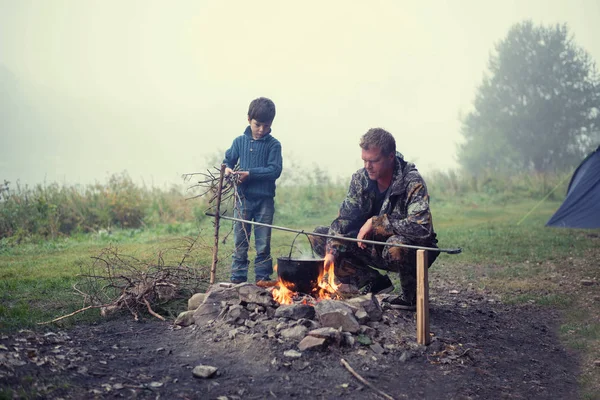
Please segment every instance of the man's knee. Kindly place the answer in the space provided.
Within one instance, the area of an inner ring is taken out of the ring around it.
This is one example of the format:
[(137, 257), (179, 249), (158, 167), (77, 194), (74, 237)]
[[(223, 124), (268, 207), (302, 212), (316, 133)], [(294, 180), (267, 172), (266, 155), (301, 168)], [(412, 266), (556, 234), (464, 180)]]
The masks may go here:
[[(322, 236), (309, 235), (309, 240), (311, 244), (313, 251), (321, 257), (325, 256), (327, 238)], [(328, 234), (329, 230), (329, 226), (317, 226), (313, 232), (321, 234)]]
[(411, 249), (405, 247), (395, 246), (391, 246), (397, 244), (410, 244), (408, 240), (404, 237), (399, 235), (394, 235), (386, 240), (387, 245), (382, 254), (385, 261), (389, 263), (395, 264), (400, 262), (405, 263), (407, 262), (411, 255)]

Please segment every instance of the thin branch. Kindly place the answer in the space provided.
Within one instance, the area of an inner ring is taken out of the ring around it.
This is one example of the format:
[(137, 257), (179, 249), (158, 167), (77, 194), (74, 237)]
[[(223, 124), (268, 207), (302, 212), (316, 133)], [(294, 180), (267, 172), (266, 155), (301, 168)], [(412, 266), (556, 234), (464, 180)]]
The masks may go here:
[(355, 377), (362, 383), (370, 388), (383, 397), (388, 400), (393, 400), (395, 399), (384, 392), (376, 388), (376, 387), (361, 376), (342, 358), (341, 360), (341, 364)]
[(143, 299), (147, 307), (149, 313), (159, 319), (163, 321), (165, 320), (165, 318), (153, 311), (150, 304), (146, 298), (144, 297)]
[(42, 322), (36, 324), (40, 325), (44, 325), (56, 322), (66, 318), (70, 317), (87, 310), (93, 308), (100, 308), (104, 306), (91, 305), (86, 307), (85, 307), (69, 314), (54, 319), (50, 321)]

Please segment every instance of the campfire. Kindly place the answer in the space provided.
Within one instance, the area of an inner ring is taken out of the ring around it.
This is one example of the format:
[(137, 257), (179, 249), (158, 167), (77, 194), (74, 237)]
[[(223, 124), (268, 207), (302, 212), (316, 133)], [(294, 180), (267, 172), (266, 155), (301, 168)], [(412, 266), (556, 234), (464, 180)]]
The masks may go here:
[[(275, 269), (278, 274), (278, 279), (272, 291), (273, 299), (280, 304), (294, 304), (294, 301), (311, 305), (321, 300), (328, 299), (338, 299), (341, 297), (338, 293), (339, 285), (335, 283), (334, 267), (332, 263), (329, 268), (325, 268), (321, 265), (319, 269), (318, 278), (314, 281), (310, 280), (311, 284), (307, 286), (305, 281), (301, 284), (288, 280), (284, 279), (278, 270), (278, 265), (275, 265)], [(303, 278), (303, 275), (298, 274), (294, 274), (293, 277), (299, 277)], [(311, 290), (298, 290), (299, 287), (306, 289), (307, 288)], [(287, 275), (283, 274), (284, 278)]]

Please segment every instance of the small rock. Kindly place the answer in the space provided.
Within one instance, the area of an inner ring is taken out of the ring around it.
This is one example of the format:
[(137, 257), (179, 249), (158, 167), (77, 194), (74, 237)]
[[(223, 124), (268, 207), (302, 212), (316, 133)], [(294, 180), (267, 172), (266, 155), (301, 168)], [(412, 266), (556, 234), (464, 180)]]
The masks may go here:
[(355, 314), (355, 316), (359, 324), (364, 324), (369, 321), (369, 314), (364, 310), (358, 310)]
[(306, 361), (294, 360), (292, 363), (292, 368), (297, 371), (300, 371), (306, 369), (310, 364), (310, 363)]
[(372, 351), (376, 354), (380, 355), (384, 353), (385, 351), (383, 347), (380, 344), (376, 343), (375, 343), (370, 346), (370, 347)]
[(182, 326), (189, 326), (193, 324), (194, 324), (194, 311), (185, 311), (181, 313), (179, 313), (179, 314), (175, 320), (175, 325)]
[(309, 305), (301, 304), (294, 304), (292, 305), (283, 305), (278, 308), (275, 313), (275, 318), (286, 318), (293, 319), (297, 320), (302, 318), (312, 320), (315, 316), (315, 308)]
[(310, 350), (316, 350), (321, 349), (323, 348), (326, 341), (327, 340), (323, 338), (319, 338), (312, 336), (306, 336), (298, 345), (299, 350), (301, 351)]
[(299, 340), (305, 336), (308, 330), (307, 328), (301, 325), (297, 325), (291, 328), (283, 329), (280, 333), (281, 337), (282, 337), (286, 339)]
[(353, 335), (348, 332), (343, 332), (342, 335), (343, 340), (342, 341), (343, 344), (349, 347), (353, 347), (355, 343), (355, 339)]
[(360, 328), (360, 333), (371, 337), (374, 337), (376, 333), (376, 329), (367, 325), (361, 325)]
[(409, 351), (404, 351), (399, 358), (400, 363), (401, 362), (405, 362), (412, 358), (412, 353)]
[(592, 280), (586, 279), (582, 279), (580, 282), (582, 286), (590, 286), (594, 285), (595, 282)]
[(209, 378), (213, 376), (216, 373), (217, 369), (216, 367), (205, 365), (197, 365), (193, 370), (192, 372), (195, 377), (202, 378)]
[(197, 309), (204, 300), (206, 295), (204, 294), (206, 293), (195, 293), (188, 301), (188, 311), (193, 311)]
[(291, 349), (284, 352), (284, 356), (291, 358), (300, 358), (302, 355), (302, 353), (292, 349)]
[(161, 382), (154, 381), (149, 384), (150, 387), (154, 388), (158, 388), (163, 386), (163, 383)]

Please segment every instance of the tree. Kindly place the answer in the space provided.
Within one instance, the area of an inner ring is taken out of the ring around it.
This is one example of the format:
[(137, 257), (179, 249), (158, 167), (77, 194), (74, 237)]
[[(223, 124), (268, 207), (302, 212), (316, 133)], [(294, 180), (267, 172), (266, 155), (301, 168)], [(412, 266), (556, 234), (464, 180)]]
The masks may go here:
[(577, 164), (600, 143), (600, 81), (594, 64), (587, 52), (575, 44), (565, 24), (547, 27), (534, 25), (530, 20), (513, 25), (505, 39), (497, 44), (489, 59), (489, 71), (478, 88), (472, 110), (462, 120), (461, 132), (466, 141), (460, 146), (458, 155), (460, 164), (470, 171), (490, 170), (496, 172), (509, 172), (517, 170), (530, 170), (541, 172), (563, 169)]

